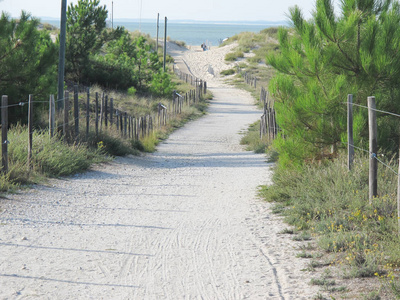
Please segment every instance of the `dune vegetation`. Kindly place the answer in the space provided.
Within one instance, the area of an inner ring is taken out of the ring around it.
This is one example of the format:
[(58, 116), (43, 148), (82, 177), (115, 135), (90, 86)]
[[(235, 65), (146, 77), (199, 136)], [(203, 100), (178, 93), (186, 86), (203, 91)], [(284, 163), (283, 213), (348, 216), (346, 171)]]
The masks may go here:
[[(273, 42), (266, 46), (259, 42), (261, 34), (241, 34), (230, 39), (239, 43), (237, 50), (249, 49), (255, 53), (263, 53), (263, 59), (259, 60), (256, 55), (243, 61), (237, 58), (239, 67), (259, 78), (258, 90), (262, 85), (269, 89), (269, 97), (274, 98), (277, 121), (281, 131), (276, 140), (263, 140), (266, 152), (275, 162), (273, 184), (260, 188), (260, 195), (274, 204), (273, 211), (282, 215), (291, 226), (283, 233), (294, 234), (294, 239), (310, 241), (308, 246), (302, 250), (299, 256), (310, 260), (309, 269), (318, 272), (329, 265), (330, 275), (310, 282), (323, 288), (315, 298), (388, 299), (400, 298), (400, 274), (399, 227), (397, 201), (399, 129), (396, 117), (385, 113), (400, 114), (399, 94), (398, 51), (400, 40), (400, 4), (396, 1), (344, 1), (336, 12), (331, 1), (317, 0), (315, 13), (312, 20), (305, 20), (299, 8), (295, 7), (288, 11), (293, 26), (285, 28), (268, 29), (276, 34)], [(356, 154), (354, 165), (350, 172), (347, 166), (347, 152), (346, 103), (348, 94), (352, 94), (356, 104), (366, 106), (368, 96), (376, 96), (377, 108), (384, 112), (378, 114), (378, 156), (373, 156), (379, 159), (378, 182), (378, 196), (369, 201), (368, 186), (368, 163), (371, 157), (368, 153), (368, 131), (367, 110), (361, 107), (356, 109), (354, 122)], [(243, 143), (254, 149), (261, 149), (257, 122), (243, 139)], [(245, 85), (239, 74), (227, 80), (231, 83), (244, 86), (257, 97), (260, 91)], [(361, 284), (355, 278), (362, 278)]]
[[(66, 176), (87, 170), (92, 164), (109, 161), (113, 156), (138, 155), (142, 152), (152, 152), (160, 141), (166, 138), (171, 131), (188, 121), (203, 114), (207, 105), (205, 99), (211, 97), (210, 93), (205, 94), (196, 105), (183, 106), (181, 113), (169, 117), (166, 125), (154, 129), (151, 135), (143, 137), (138, 140), (122, 138), (115, 128), (101, 131), (98, 135), (91, 131), (88, 138), (65, 142), (61, 133), (56, 133), (53, 138), (49, 138), (48, 127), (49, 95), (57, 92), (57, 73), (59, 40), (53, 38), (60, 33), (53, 27), (47, 24), (41, 24), (40, 20), (22, 11), (21, 17), (17, 20), (10, 18), (6, 13), (2, 13), (0, 21), (0, 52), (7, 54), (0, 57), (0, 94), (8, 96), (10, 128), (8, 134), (9, 154), (9, 172), (0, 176), (0, 191), (5, 192), (18, 188), (25, 184), (37, 183), (48, 177)], [(148, 36), (137, 32), (129, 32), (122, 27), (111, 29), (106, 27), (107, 8), (100, 5), (100, 1), (79, 0), (76, 4), (70, 4), (67, 13), (66, 72), (65, 88), (71, 91), (71, 87), (76, 84), (83, 88), (90, 87), (91, 93), (105, 93), (114, 99), (114, 108), (128, 113), (134, 116), (141, 116), (157, 112), (159, 102), (166, 106), (172, 105), (174, 89), (183, 95), (194, 88), (178, 79), (173, 72), (170, 64), (174, 59), (167, 57), (167, 71), (163, 72), (163, 63), (162, 51), (156, 52), (155, 41)], [(31, 94), (35, 96), (35, 126), (33, 134), (33, 153), (29, 170), (27, 166), (28, 148), (27, 105), (18, 105)], [(18, 67), (24, 62), (25, 69)]]

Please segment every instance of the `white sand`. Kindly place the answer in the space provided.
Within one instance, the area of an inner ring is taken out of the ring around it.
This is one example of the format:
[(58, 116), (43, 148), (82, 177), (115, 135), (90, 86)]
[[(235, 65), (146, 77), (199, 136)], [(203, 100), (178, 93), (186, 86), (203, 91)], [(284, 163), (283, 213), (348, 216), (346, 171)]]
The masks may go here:
[[(173, 54), (197, 76), (207, 79), (215, 96), (208, 115), (175, 132), (154, 154), (142, 157), (120, 158), (109, 164), (95, 167), (93, 171), (61, 180), (52, 180), (50, 186), (38, 186), (31, 190), (0, 200), (0, 299), (311, 299), (318, 289), (309, 285), (310, 273), (301, 271), (309, 261), (295, 258), (300, 242), (291, 241), (291, 236), (278, 233), (287, 226), (269, 212), (269, 205), (256, 197), (257, 187), (270, 181), (271, 171), (264, 155), (247, 152), (239, 145), (240, 131), (259, 118), (260, 112), (252, 105), (253, 100), (248, 93), (224, 85), (215, 74), (226, 66), (222, 59), (231, 46), (204, 52), (188, 51), (181, 53), (177, 48)], [(214, 75), (208, 72), (209, 66), (214, 70)]]
[(207, 81), (209, 84), (222, 83), (220, 72), (234, 67), (237, 63), (229, 63), (225, 62), (225, 55), (237, 47), (237, 42), (220, 48), (218, 47), (212, 47), (211, 50), (202, 51), (200, 47), (190, 46), (191, 50), (180, 47), (173, 43), (168, 43), (167, 48), (168, 52), (174, 57), (178, 66), (182, 71), (191, 73), (197, 77)]

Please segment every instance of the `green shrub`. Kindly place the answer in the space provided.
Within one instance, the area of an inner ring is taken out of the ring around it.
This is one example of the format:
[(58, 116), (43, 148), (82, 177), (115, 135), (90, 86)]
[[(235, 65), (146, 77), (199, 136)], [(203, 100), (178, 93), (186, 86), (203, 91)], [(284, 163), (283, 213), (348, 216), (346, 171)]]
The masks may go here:
[(228, 61), (235, 61), (237, 59), (237, 55), (236, 57), (235, 53), (231, 52), (229, 54), (228, 52), (225, 56), (225, 60)]
[(158, 96), (171, 96), (175, 86), (174, 86), (168, 73), (157, 73), (153, 75), (153, 78), (150, 84), (150, 91), (154, 94)]
[(228, 70), (224, 70), (220, 72), (220, 74), (226, 76), (235, 74), (235, 70), (233, 69), (226, 69)]
[[(307, 230), (317, 237), (319, 246), (325, 251), (337, 255), (336, 261), (348, 266), (348, 276), (355, 277), (368, 277), (380, 274), (386, 270), (400, 265), (400, 257), (396, 200), (397, 190), (397, 176), (389, 168), (380, 168), (378, 173), (379, 189), (382, 193), (379, 197), (374, 198), (370, 203), (368, 199), (368, 157), (357, 156), (352, 171), (347, 170), (346, 156), (342, 155), (332, 161), (311, 162), (296, 169), (283, 167), (278, 164), (273, 176), (273, 185), (260, 189), (260, 195), (270, 201), (278, 201), (281, 207), (279, 211), (285, 216), (285, 220), (294, 226), (298, 230)], [(387, 159), (386, 165), (395, 164)]]
[(137, 91), (135, 87), (130, 87), (129, 89), (128, 87), (127, 94), (130, 96), (135, 96), (136, 92)]

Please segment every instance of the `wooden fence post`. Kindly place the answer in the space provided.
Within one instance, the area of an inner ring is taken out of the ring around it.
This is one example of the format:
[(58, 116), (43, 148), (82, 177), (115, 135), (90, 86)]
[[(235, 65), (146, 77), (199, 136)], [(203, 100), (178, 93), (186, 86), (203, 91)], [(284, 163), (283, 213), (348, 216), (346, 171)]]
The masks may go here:
[(7, 174), (8, 170), (8, 142), (7, 138), (8, 130), (8, 96), (4, 95), (2, 96), (1, 111), (1, 115), (2, 135), (2, 172)]
[(123, 136), (123, 114), (124, 113), (120, 112), (120, 117), (119, 115), (120, 121), (120, 126), (121, 136)]
[(64, 138), (67, 139), (67, 137), (69, 126), (68, 127), (69, 119), (69, 92), (67, 91), (65, 91), (64, 102), (64, 115), (63, 132)]
[(51, 139), (54, 135), (55, 123), (55, 100), (54, 95), (50, 95), (49, 104), (49, 133)]
[(110, 127), (112, 127), (114, 120), (113, 121), (114, 117), (114, 111), (113, 98), (110, 98)]
[(27, 161), (28, 173), (31, 169), (32, 152), (33, 134), (33, 95), (31, 94), (29, 95), (28, 114), (28, 154)]
[[(399, 156), (399, 160), (398, 175), (398, 180), (397, 197), (397, 209), (398, 225), (398, 230), (400, 235), (400, 174), (400, 156)], [(399, 155), (400, 155), (400, 140), (399, 142)]]
[(95, 94), (95, 131), (96, 137), (98, 137), (99, 129), (99, 118), (98, 114), (99, 106), (98, 108), (99, 104), (99, 96), (97, 91)]
[(377, 196), (377, 180), (378, 162), (376, 158), (377, 156), (377, 131), (376, 112), (376, 108), (375, 97), (371, 96), (372, 97), (368, 97), (368, 113), (369, 135), (369, 151), (370, 155), (369, 166), (369, 201), (371, 205), (372, 199)]
[(100, 109), (100, 132), (102, 132), (103, 121), (104, 107), (104, 101), (105, 95), (103, 91), (102, 95)]
[(133, 139), (137, 140), (137, 118), (135, 117), (133, 117)]
[(117, 133), (119, 130), (119, 116), (120, 114), (118, 110), (116, 110), (116, 123)]
[(79, 97), (78, 85), (75, 85), (74, 88), (74, 117), (75, 129), (75, 138), (77, 141), (79, 134), (79, 100), (78, 95)]
[(127, 124), (128, 126), (128, 113), (124, 113), (124, 138), (126, 138), (127, 131), (128, 127)]
[(105, 96), (104, 109), (104, 114), (105, 126), (107, 129), (108, 125), (108, 95)]
[(129, 140), (131, 137), (131, 121), (132, 117), (130, 115), (128, 118), (128, 134)]
[(348, 112), (347, 121), (348, 141), (348, 169), (351, 170), (352, 168), (354, 157), (354, 149), (353, 128), (353, 95), (349, 94), (347, 98), (347, 104)]
[(90, 118), (90, 88), (87, 88), (87, 93), (86, 110), (86, 140), (90, 139), (89, 138), (89, 134)]

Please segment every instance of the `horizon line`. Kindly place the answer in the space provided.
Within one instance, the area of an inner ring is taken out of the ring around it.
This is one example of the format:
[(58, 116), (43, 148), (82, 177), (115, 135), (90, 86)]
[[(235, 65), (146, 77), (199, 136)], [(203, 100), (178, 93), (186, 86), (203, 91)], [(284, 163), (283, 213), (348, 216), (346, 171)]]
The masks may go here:
[[(221, 23), (230, 24), (235, 23), (260, 24), (262, 25), (267, 24), (285, 24), (289, 21), (285, 20), (272, 21), (262, 20), (205, 20), (183, 19), (168, 19), (169, 22), (184, 23)], [(125, 22), (152, 22), (156, 21), (156, 18), (152, 19), (153, 18), (146, 18), (142, 19), (134, 18), (114, 18), (114, 22), (122, 21)], [(58, 21), (61, 19), (58, 17), (54, 17), (43, 16), (39, 17), (36, 17), (42, 20), (47, 20)], [(160, 18), (160, 24), (165, 20)], [(107, 21), (111, 21), (111, 19), (107, 17)]]

